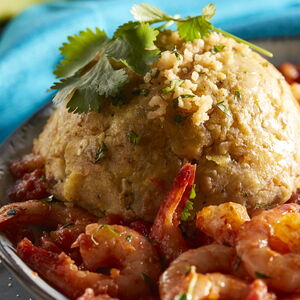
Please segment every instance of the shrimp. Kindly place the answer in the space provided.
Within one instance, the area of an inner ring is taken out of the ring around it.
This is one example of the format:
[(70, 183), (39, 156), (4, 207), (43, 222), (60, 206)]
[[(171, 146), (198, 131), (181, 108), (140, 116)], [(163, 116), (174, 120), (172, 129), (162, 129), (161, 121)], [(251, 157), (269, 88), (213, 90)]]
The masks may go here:
[(73, 207), (67, 207), (63, 204), (58, 202), (49, 202), (37, 200), (29, 200), (29, 201), (14, 203), (3, 206), (0, 210), (0, 231), (4, 231), (14, 238), (14, 233), (21, 229), (26, 225), (40, 225), (48, 227), (50, 229), (54, 229), (54, 231), (50, 232), (48, 241), (45, 243), (45, 237), (42, 237), (40, 241), (42, 245), (49, 246), (50, 240), (62, 251), (70, 253), (70, 248), (72, 244), (77, 238), (79, 234), (84, 232), (86, 225), (97, 221), (97, 218), (82, 209)]
[[(212, 244), (195, 249), (192, 249), (185, 252), (172, 262), (167, 270), (161, 275), (159, 285), (161, 300), (170, 300), (180, 295), (188, 293), (194, 296), (190, 299), (227, 299), (236, 300), (246, 299), (249, 289), (248, 284), (234, 276), (221, 274), (221, 273), (236, 274), (236, 263), (237, 257), (233, 248), (216, 244)], [(186, 275), (189, 270), (191, 270), (188, 275)]]
[(188, 201), (195, 177), (196, 165), (185, 164), (176, 177), (171, 188), (159, 210), (151, 229), (150, 238), (157, 242), (160, 249), (165, 258), (168, 262), (171, 261), (187, 249), (187, 245), (183, 237), (179, 227), (181, 215), (187, 201)]
[(249, 216), (245, 207), (239, 204), (230, 202), (216, 206), (212, 205), (204, 208), (197, 214), (196, 226), (203, 232), (214, 239), (218, 243), (227, 245), (234, 246), (238, 232), (242, 224), (246, 221), (250, 220)]
[(155, 289), (155, 284), (158, 280), (161, 270), (158, 256), (155, 250), (149, 241), (139, 233), (127, 227), (119, 225), (100, 225), (95, 223), (87, 226), (84, 234), (81, 234), (73, 245), (73, 247), (79, 247), (84, 265), (89, 271), (95, 271), (104, 268), (111, 268), (111, 277), (117, 285), (119, 289), (118, 297), (122, 299), (138, 299), (152, 293), (151, 289)]
[(92, 272), (79, 270), (70, 257), (63, 253), (59, 254), (53, 253), (34, 246), (28, 239), (24, 238), (17, 246), (17, 252), (23, 261), (29, 265), (32, 269), (36, 271), (48, 282), (68, 297), (72, 299), (75, 299), (83, 294), (88, 286), (91, 288), (98, 294), (108, 294), (114, 296), (117, 294), (118, 289), (116, 284), (113, 279), (105, 275)]
[(300, 234), (299, 230), (300, 224), (300, 205), (294, 204), (284, 204), (272, 209), (265, 211), (254, 217), (250, 221), (243, 224), (239, 232), (236, 249), (243, 262), (248, 273), (254, 278), (263, 278), (269, 286), (282, 292), (289, 293), (295, 293), (300, 292)]
[(0, 212), (0, 231), (4, 231), (16, 226), (29, 225), (43, 225), (52, 228), (57, 228), (59, 224), (64, 225), (74, 223), (88, 224), (97, 221), (97, 218), (93, 216), (89, 213), (79, 208), (65, 206), (63, 203), (42, 201), (38, 200), (29, 200), (24, 202), (12, 203), (1, 207)]

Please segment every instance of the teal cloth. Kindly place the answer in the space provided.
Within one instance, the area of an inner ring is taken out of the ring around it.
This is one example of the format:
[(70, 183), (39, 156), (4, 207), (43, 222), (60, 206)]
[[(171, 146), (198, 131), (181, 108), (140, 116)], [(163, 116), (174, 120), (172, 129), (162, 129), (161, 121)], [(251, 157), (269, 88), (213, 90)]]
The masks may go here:
[[(21, 14), (10, 22), (0, 38), (0, 142), (4, 140), (10, 133), (34, 112), (52, 98), (53, 94), (47, 91), (55, 79), (52, 72), (60, 58), (58, 48), (66, 39), (67, 35), (72, 35), (87, 27), (93, 28), (98, 27), (105, 30), (108, 34), (112, 34), (115, 28), (122, 23), (131, 19), (130, 10), (132, 5), (139, 2), (135, 0), (79, 0), (75, 1), (67, 1), (53, 2), (32, 7)], [(213, 20), (215, 25), (241, 37), (249, 39), (288, 36), (300, 36), (300, 0), (216, 0), (217, 14)], [(190, 15), (197, 15), (201, 13), (201, 9), (209, 1), (191, 0), (150, 0), (146, 2), (155, 5), (172, 15), (179, 13), (183, 16)]]

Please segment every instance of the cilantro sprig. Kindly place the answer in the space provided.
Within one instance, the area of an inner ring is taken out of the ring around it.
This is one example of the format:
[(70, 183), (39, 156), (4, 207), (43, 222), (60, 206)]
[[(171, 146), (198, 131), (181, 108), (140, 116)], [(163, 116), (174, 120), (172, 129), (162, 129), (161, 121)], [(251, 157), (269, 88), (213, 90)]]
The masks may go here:
[[(154, 44), (158, 31), (147, 23), (135, 22), (130, 22), (119, 27), (112, 38), (108, 38), (103, 30), (96, 28), (95, 32), (89, 29), (82, 31), (77, 35), (68, 38), (69, 43), (64, 43), (60, 50), (64, 58), (57, 67), (54, 73), (58, 78), (64, 78), (52, 85), (51, 89), (59, 90), (53, 99), (54, 103), (60, 103), (68, 99), (67, 105), (68, 112), (79, 113), (84, 113), (90, 111), (100, 111), (105, 102), (110, 100), (114, 104), (124, 104), (114, 101), (119, 96), (122, 89), (129, 81), (127, 72), (125, 66), (141, 76), (150, 70), (150, 65), (159, 58), (159, 51)], [(112, 61), (117, 61), (122, 63), (121, 68), (115, 68)]]
[[(136, 20), (124, 24), (119, 27), (110, 39), (105, 32), (97, 28), (93, 31), (88, 29), (68, 38), (68, 42), (64, 43), (60, 49), (63, 58), (54, 73), (59, 80), (50, 88), (58, 91), (53, 100), (56, 104), (66, 100), (66, 106), (69, 112), (78, 113), (85, 113), (91, 111), (99, 111), (107, 102), (113, 105), (122, 105), (127, 103), (121, 96), (122, 90), (129, 81), (128, 70), (142, 76), (149, 71), (152, 64), (159, 59), (160, 50), (156, 47), (155, 42), (159, 31), (175, 23), (180, 36), (183, 40), (190, 41), (199, 38), (207, 37), (212, 31), (218, 32), (239, 42), (246, 44), (258, 52), (271, 57), (272, 53), (237, 37), (214, 26), (210, 21), (216, 11), (216, 5), (209, 4), (203, 8), (202, 15), (182, 18), (168, 15), (158, 8), (145, 3), (132, 6), (131, 12)], [(214, 52), (219, 52), (224, 50), (215, 46)], [(176, 58), (180, 59), (179, 54), (175, 51)], [(169, 86), (170, 91), (175, 87)], [(168, 93), (167, 88), (164, 92)]]
[(202, 15), (198, 16), (181, 18), (171, 16), (165, 13), (159, 9), (150, 5), (145, 3), (141, 3), (133, 6), (131, 12), (136, 20), (149, 22), (150, 24), (161, 23), (161, 22), (168, 23), (171, 21), (175, 22), (179, 33), (182, 39), (189, 41), (193, 41), (195, 39), (207, 37), (212, 31), (215, 31), (224, 35), (224, 36), (232, 38), (239, 42), (247, 45), (256, 51), (260, 52), (260, 53), (269, 57), (273, 57), (272, 53), (260, 47), (240, 38), (233, 35), (225, 31), (214, 26), (209, 20), (215, 15), (216, 10), (216, 6), (213, 4), (209, 4), (202, 9)]

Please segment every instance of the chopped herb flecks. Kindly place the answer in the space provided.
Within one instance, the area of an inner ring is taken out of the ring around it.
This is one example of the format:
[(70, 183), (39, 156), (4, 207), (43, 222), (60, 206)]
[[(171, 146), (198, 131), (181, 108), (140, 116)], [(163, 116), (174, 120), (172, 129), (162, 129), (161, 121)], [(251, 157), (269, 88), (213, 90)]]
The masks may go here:
[(225, 114), (228, 116), (230, 115), (229, 111), (225, 104), (224, 105), (224, 101), (222, 101), (216, 104), (219, 109)]
[(69, 223), (67, 223), (60, 227), (63, 229), (74, 225), (76, 224), (72, 222), (71, 222)]
[(141, 95), (146, 96), (148, 95), (149, 91), (148, 89), (134, 89), (133, 92), (133, 94), (137, 95)]
[(188, 300), (187, 295), (186, 293), (181, 293), (177, 295), (171, 300)]
[(106, 153), (108, 150), (108, 149), (105, 143), (103, 141), (101, 145), (98, 149), (96, 154), (95, 159), (93, 162), (93, 164), (96, 164), (102, 160), (106, 157)]
[(196, 198), (195, 183), (192, 187), (189, 198), (190, 199), (192, 200)]
[(176, 114), (173, 115), (173, 120), (177, 123), (181, 123), (187, 119), (188, 117), (188, 115)]
[(51, 195), (45, 198), (40, 199), (36, 199), (35, 201), (47, 203), (56, 202), (60, 202), (56, 199), (55, 199), (53, 195)]
[(105, 228), (111, 232), (115, 235), (119, 236), (120, 234), (119, 232), (115, 230), (112, 226), (106, 224), (102, 224), (97, 228), (97, 232), (98, 231), (104, 228)]
[(141, 137), (137, 135), (134, 131), (129, 131), (127, 134), (127, 135), (129, 138), (131, 144), (134, 145), (138, 145), (140, 141), (140, 139)]
[(17, 215), (17, 211), (14, 209), (10, 209), (6, 212), (7, 216), (16, 216)]
[(163, 89), (162, 90), (163, 93), (166, 94), (170, 92), (174, 91), (175, 88), (179, 86), (183, 83), (183, 80), (175, 79), (176, 80), (172, 80), (170, 86), (166, 87)]
[(241, 98), (241, 94), (240, 91), (235, 91), (234, 93), (235, 97), (239, 100)]
[(188, 200), (185, 205), (185, 206), (181, 215), (181, 220), (183, 221), (187, 221), (188, 219), (191, 215), (191, 213), (190, 213), (193, 209), (193, 202), (189, 200)]
[(179, 60), (181, 59), (181, 56), (178, 52), (176, 46), (172, 52), (176, 57), (178, 61)]
[(271, 277), (265, 274), (259, 272), (255, 272), (255, 276), (258, 278), (265, 279), (270, 279)]
[(223, 51), (225, 47), (224, 45), (216, 45), (218, 46), (214, 46), (212, 50), (212, 53), (215, 54)]
[(132, 236), (131, 235), (127, 235), (129, 236), (126, 236), (126, 240), (129, 242), (133, 241), (132, 240)]

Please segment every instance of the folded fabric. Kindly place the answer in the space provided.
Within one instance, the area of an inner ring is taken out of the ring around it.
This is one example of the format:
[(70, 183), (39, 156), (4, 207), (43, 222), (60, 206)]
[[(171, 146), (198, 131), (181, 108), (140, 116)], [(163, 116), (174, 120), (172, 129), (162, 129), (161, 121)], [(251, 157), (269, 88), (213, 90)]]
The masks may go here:
[[(110, 36), (117, 26), (131, 19), (130, 8), (134, 4), (139, 2), (135, 0), (78, 0), (76, 1), (67, 1), (53, 2), (32, 7), (10, 22), (0, 39), (0, 143), (5, 138), (21, 123), (45, 103), (50, 100), (54, 93), (46, 92), (55, 79), (52, 73), (60, 58), (58, 47), (67, 40), (67, 36), (78, 32), (87, 27), (91, 28), (98, 27), (105, 30)], [(255, 0), (216, 0), (217, 14), (213, 20), (215, 25), (246, 39), (285, 36), (300, 36), (300, 0), (267, 0), (263, 1)], [(171, 15), (178, 14), (183, 15), (196, 15), (201, 13), (201, 9), (207, 2), (192, 0), (150, 0), (146, 2), (157, 6)]]

